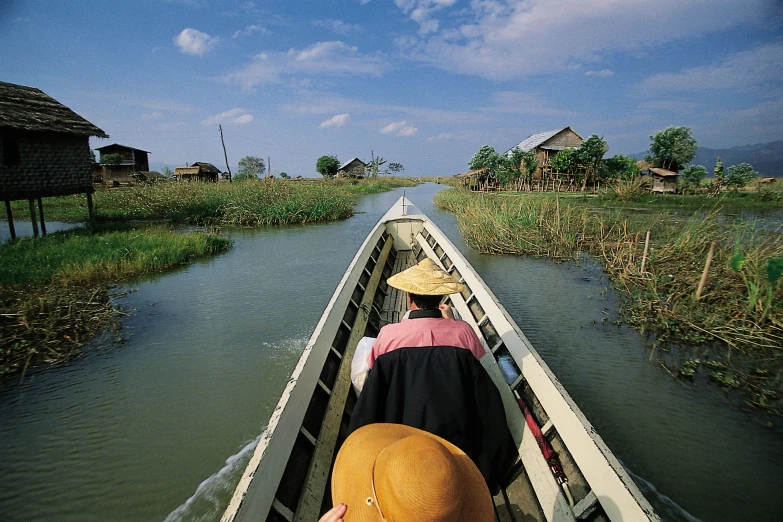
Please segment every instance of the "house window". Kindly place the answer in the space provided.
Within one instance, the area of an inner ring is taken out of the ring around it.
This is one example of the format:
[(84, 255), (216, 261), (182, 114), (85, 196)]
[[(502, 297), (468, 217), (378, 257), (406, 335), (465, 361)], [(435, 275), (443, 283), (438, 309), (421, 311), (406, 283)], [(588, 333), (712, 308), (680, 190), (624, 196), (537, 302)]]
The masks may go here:
[(18, 165), (20, 161), (20, 156), (18, 143), (15, 138), (3, 138), (3, 162), (4, 166), (11, 167)]

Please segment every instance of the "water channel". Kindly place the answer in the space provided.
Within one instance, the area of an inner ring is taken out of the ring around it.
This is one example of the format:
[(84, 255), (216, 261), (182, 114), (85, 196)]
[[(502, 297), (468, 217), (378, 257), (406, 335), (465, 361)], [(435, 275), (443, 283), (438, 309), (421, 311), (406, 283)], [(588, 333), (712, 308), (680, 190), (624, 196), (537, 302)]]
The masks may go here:
[[(23, 383), (0, 388), (0, 518), (11, 521), (105, 521), (218, 520), (253, 446), (326, 303), (364, 237), (402, 191), (362, 197), (355, 216), (342, 222), (272, 229), (230, 231), (235, 246), (228, 253), (172, 273), (137, 282), (118, 304), (134, 313), (123, 320), (120, 344), (114, 338), (94, 343), (83, 356), (64, 366), (28, 375)], [(443, 186), (428, 184), (407, 190), (407, 194), (456, 243), (499, 298), (618, 458), (624, 463), (664, 520), (778, 520), (783, 506), (783, 439), (779, 425), (766, 429), (760, 415), (732, 408), (723, 393), (707, 386), (687, 384), (671, 378), (650, 356), (647, 341), (634, 330), (612, 325), (618, 299), (599, 270), (588, 262), (556, 264), (545, 260), (480, 255), (464, 247), (453, 217), (434, 208), (431, 197)]]

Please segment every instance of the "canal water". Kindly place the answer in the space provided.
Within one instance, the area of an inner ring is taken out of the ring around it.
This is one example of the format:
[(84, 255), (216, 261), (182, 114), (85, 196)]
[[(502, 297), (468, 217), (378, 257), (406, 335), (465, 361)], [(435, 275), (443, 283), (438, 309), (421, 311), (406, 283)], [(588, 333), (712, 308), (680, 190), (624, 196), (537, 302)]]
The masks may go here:
[[(345, 269), (368, 232), (403, 190), (362, 197), (355, 216), (342, 222), (272, 229), (230, 231), (235, 246), (227, 253), (162, 276), (140, 281), (117, 303), (133, 314), (124, 319), (119, 342), (114, 338), (94, 343), (83, 356), (63, 366), (28, 375), (23, 383), (0, 388), (0, 519), (12, 521), (218, 521), (244, 466), (310, 334)], [(588, 262), (556, 264), (545, 260), (480, 255), (464, 247), (452, 216), (433, 208), (432, 197), (443, 186), (428, 184), (407, 190), (407, 195), (456, 243), (499, 298), (615, 454), (622, 461), (664, 520), (778, 520), (783, 506), (783, 438), (779, 425), (768, 428), (762, 415), (734, 409), (723, 393), (707, 386), (676, 381), (649, 357), (648, 341), (631, 329), (615, 326), (617, 298), (598, 268)]]

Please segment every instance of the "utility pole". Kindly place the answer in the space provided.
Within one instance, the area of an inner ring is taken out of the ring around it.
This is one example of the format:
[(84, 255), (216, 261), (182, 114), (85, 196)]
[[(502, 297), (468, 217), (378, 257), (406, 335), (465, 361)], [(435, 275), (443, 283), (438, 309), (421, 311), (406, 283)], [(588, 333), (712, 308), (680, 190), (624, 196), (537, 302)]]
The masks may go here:
[(271, 162), (271, 157), (268, 157), (267, 167), (268, 175), (272, 175)]
[(224, 156), (226, 164), (227, 169), (229, 174), (229, 182), (232, 182), (232, 177), (227, 157), (226, 149), (223, 137), (222, 125), (219, 125), (221, 140), (224, 152)]

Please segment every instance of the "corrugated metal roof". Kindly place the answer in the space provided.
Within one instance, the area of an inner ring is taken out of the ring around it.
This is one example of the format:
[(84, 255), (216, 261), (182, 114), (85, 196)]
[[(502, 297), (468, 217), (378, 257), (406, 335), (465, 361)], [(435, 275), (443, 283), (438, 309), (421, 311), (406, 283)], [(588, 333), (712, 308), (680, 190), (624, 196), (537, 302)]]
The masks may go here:
[[(515, 146), (506, 151), (505, 155), (507, 155), (513, 150), (517, 148), (521, 149), (524, 152), (534, 149), (559, 133), (569, 128), (569, 126), (555, 130), (539, 133), (530, 136)], [(561, 150), (562, 147), (558, 148), (551, 148), (554, 150)]]
[(343, 169), (355, 161), (359, 161), (362, 165), (366, 166), (366, 165), (363, 161), (356, 157), (354, 157), (354, 158), (346, 162), (339, 167), (338, 170), (342, 170)]
[(57, 132), (85, 136), (109, 137), (104, 131), (89, 122), (67, 107), (36, 88), (13, 84), (0, 81), (0, 127), (37, 132)]

